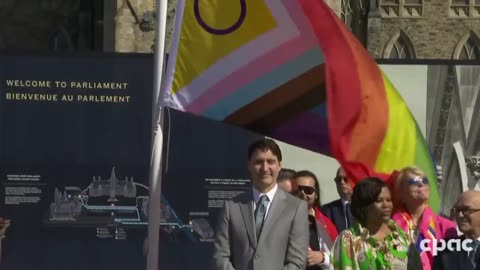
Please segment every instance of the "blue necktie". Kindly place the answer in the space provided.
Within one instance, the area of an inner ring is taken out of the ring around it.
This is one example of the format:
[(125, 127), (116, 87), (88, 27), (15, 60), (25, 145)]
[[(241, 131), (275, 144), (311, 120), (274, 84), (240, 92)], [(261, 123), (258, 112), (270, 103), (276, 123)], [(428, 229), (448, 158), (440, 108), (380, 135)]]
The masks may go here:
[(268, 197), (265, 195), (261, 195), (256, 205), (255, 216), (256, 233), (257, 241), (258, 241), (263, 225), (265, 219), (265, 215), (269, 201)]

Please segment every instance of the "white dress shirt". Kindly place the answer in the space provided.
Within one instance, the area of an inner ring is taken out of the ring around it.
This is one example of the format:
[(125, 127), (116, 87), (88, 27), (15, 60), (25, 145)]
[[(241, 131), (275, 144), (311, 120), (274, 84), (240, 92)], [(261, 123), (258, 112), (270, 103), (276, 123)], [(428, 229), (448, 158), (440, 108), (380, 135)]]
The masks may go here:
[(348, 227), (348, 225), (352, 225), (348, 223), (348, 215), (346, 207), (347, 204), (351, 202), (346, 200), (341, 199), (343, 207), (343, 210), (345, 221), (346, 226)]
[(267, 216), (270, 206), (277, 191), (278, 187), (278, 186), (276, 183), (275, 185), (271, 190), (264, 194), (260, 193), (254, 186), (252, 190), (253, 194), (253, 210), (255, 211), (257, 206), (258, 205), (256, 205), (261, 195), (265, 195), (267, 196), (269, 200), (265, 214), (265, 218)]

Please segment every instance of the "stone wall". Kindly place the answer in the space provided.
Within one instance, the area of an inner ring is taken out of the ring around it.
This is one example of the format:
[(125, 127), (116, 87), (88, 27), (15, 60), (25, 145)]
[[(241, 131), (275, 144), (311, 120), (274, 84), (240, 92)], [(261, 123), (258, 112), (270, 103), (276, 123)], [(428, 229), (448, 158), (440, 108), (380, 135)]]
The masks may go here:
[(155, 27), (156, 23), (154, 19), (155, 7), (155, 0), (117, 0), (117, 10), (115, 18), (115, 52), (131, 52), (148, 53), (152, 52), (155, 36)]
[(451, 59), (455, 49), (463, 37), (471, 32), (480, 37), (480, 17), (470, 18), (459, 18), (456, 16), (451, 16), (452, 12), (449, 1), (445, 0), (424, 0), (423, 11), (423, 16), (418, 18), (388, 18), (377, 16), (370, 16), (369, 21), (367, 46), (369, 50), (375, 58), (382, 58), (384, 55), (384, 51), (388, 43), (397, 32), (402, 31), (410, 38), (416, 54), (416, 58), (433, 59)]
[[(156, 23), (154, 19), (155, 6), (156, 0), (95, 0), (104, 2), (104, 16), (99, 23), (104, 25), (104, 41), (95, 36), (98, 33), (91, 33), (92, 25), (87, 24), (93, 13), (90, 6), (95, 2), (84, 0), (0, 0), (0, 49), (5, 48), (19, 50), (48, 51), (57, 46), (55, 50), (88, 51), (101, 50), (105, 51), (150, 53), (153, 49)], [(423, 0), (422, 16), (417, 18), (392, 17), (388, 18), (380, 15), (379, 9), (370, 7), (368, 19), (361, 19), (363, 23), (368, 20), (367, 31), (355, 29), (355, 33), (366, 46), (375, 58), (383, 58), (386, 46), (401, 30), (411, 41), (417, 58), (434, 58), (451, 59), (456, 48), (461, 40), (471, 32), (480, 37), (480, 14), (473, 18), (460, 18), (453, 16), (456, 12), (450, 8), (450, 0)], [(170, 44), (177, 0), (168, 0), (167, 32), (167, 51)], [(323, 0), (340, 16), (342, 5), (342, 0)], [(51, 44), (56, 35), (58, 44)], [(370, 1), (372, 6), (379, 1)]]

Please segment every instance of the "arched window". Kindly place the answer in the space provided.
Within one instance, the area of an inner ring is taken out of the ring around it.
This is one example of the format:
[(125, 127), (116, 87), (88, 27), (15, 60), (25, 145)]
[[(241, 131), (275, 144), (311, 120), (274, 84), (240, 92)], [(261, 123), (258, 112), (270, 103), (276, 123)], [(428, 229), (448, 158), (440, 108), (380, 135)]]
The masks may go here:
[(64, 25), (60, 25), (57, 29), (59, 29), (51, 36), (50, 41), (50, 50), (55, 51), (71, 51), (75, 49), (74, 47), (74, 43), (71, 35)]
[(349, 29), (351, 29), (353, 16), (353, 9), (351, 5), (351, 0), (342, 0), (341, 3), (341, 18), (342, 20)]
[(415, 53), (413, 44), (408, 37), (403, 31), (400, 31), (395, 34), (387, 44), (384, 53), (383, 57), (390, 59), (415, 59)]
[(480, 38), (472, 31), (471, 30), (468, 34), (464, 35), (457, 45), (455, 49), (453, 57), (454, 59), (471, 60), (475, 60), (480, 59)]
[(402, 39), (398, 39), (394, 44), (390, 53), (389, 58), (392, 59), (412, 59), (412, 57), (405, 43)]
[(368, 18), (369, 11), (378, 13), (378, 11), (370, 11), (374, 9), (369, 6), (371, 0), (328, 0), (328, 2), (335, 2), (341, 4), (340, 9), (339, 16), (342, 21), (347, 27), (358, 39), (366, 48), (367, 46), (367, 42), (368, 24), (369, 16)]
[(467, 60), (480, 59), (480, 55), (479, 48), (475, 41), (471, 38), (469, 38), (464, 44), (461, 51), (460, 52), (458, 60), (459, 59), (463, 59)]

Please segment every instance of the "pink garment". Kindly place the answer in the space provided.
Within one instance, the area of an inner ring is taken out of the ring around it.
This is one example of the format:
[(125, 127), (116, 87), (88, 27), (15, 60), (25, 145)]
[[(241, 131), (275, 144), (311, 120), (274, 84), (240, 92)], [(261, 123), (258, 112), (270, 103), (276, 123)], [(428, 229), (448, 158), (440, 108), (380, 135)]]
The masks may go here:
[[(431, 209), (431, 208), (427, 206), (424, 211), (420, 225), (419, 231), (425, 239), (429, 239), (431, 234), (428, 232), (430, 220), (433, 219), (434, 225), (435, 236), (437, 240), (442, 239), (446, 239), (458, 237), (457, 236), (456, 224), (452, 221), (435, 214)], [(428, 246), (430, 247), (430, 251), (421, 251), (420, 254), (423, 270), (431, 270), (433, 265), (432, 242), (430, 242)], [(407, 220), (404, 217), (401, 210), (395, 213), (392, 218), (408, 235), (409, 233), (409, 228)]]

